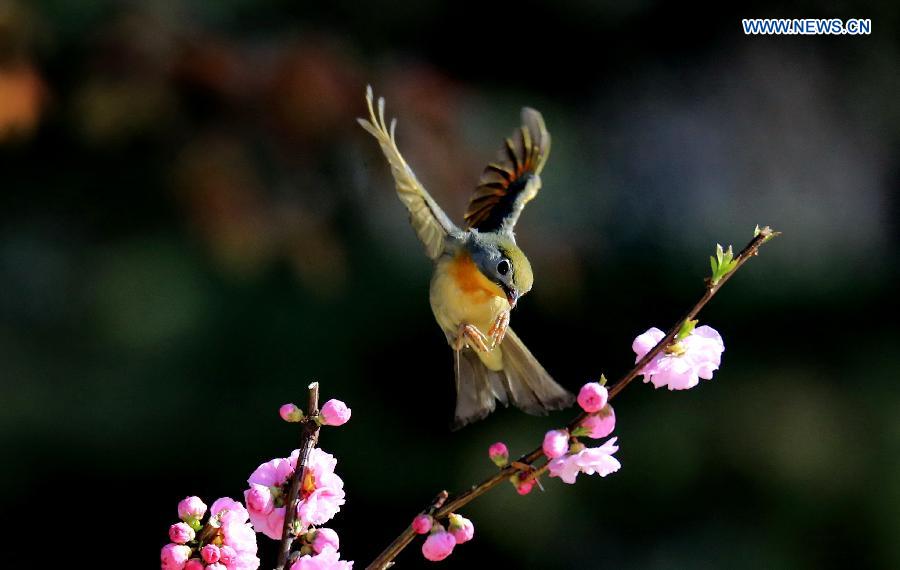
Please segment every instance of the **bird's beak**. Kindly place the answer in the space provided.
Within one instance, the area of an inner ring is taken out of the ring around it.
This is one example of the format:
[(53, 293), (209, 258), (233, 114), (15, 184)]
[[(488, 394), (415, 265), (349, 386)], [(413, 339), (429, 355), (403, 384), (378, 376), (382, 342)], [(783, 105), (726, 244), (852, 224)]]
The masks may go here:
[(507, 288), (506, 293), (507, 297), (510, 308), (515, 308), (516, 304), (520, 294), (516, 291)]

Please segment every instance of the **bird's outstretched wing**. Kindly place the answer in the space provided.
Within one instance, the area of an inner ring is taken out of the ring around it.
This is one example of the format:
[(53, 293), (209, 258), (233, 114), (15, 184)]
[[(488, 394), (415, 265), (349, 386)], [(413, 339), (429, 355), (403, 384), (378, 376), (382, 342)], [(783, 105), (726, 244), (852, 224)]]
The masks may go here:
[(378, 117), (374, 112), (372, 88), (368, 86), (366, 98), (369, 112), (369, 119), (356, 119), (364, 129), (375, 137), (388, 161), (395, 181), (397, 194), (409, 211), (411, 224), (418, 237), (425, 247), (426, 253), (431, 259), (436, 259), (443, 253), (445, 236), (458, 229), (424, 188), (402, 156), (396, 144), (395, 137), (396, 119), (392, 119), (389, 130), (384, 117), (384, 100), (381, 96), (378, 100)]
[(466, 226), (484, 232), (500, 232), (511, 233), (525, 204), (534, 198), (541, 186), (539, 175), (549, 155), (551, 139), (540, 113), (532, 108), (522, 108), (522, 126), (506, 139), (496, 161), (486, 167), (470, 200), (465, 216)]

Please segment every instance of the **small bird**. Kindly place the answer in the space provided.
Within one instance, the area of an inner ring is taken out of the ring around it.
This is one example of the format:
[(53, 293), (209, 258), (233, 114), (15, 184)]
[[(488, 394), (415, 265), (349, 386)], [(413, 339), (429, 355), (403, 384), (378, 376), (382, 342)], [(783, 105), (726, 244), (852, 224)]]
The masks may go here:
[(575, 397), (557, 384), (509, 327), (510, 311), (532, 287), (533, 275), (529, 261), (515, 242), (514, 227), (526, 203), (535, 197), (541, 186), (540, 174), (550, 150), (550, 136), (538, 111), (528, 108), (522, 110), (522, 126), (505, 140), (496, 161), (488, 164), (470, 201), (464, 217), (465, 228), (457, 227), (423, 187), (400, 153), (395, 140), (396, 118), (388, 127), (384, 117), (384, 98), (378, 98), (378, 114), (376, 118), (372, 90), (369, 86), (366, 97), (370, 117), (358, 121), (378, 142), (390, 165), (398, 196), (408, 209), (412, 227), (435, 265), (430, 287), (430, 303), (435, 317), (455, 353), (454, 359), (457, 400), (454, 425), (455, 429), (485, 417), (493, 411), (498, 400), (505, 406), (510, 402), (527, 413), (539, 415), (571, 405)]

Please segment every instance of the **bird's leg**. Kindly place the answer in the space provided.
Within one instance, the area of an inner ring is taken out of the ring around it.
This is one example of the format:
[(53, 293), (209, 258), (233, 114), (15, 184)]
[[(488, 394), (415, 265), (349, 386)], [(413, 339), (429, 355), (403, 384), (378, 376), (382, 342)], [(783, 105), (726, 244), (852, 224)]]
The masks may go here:
[(492, 343), (491, 348), (502, 343), (509, 325), (510, 317), (510, 311), (502, 311), (497, 317), (488, 333)]
[(478, 328), (470, 324), (460, 323), (456, 339), (454, 345), (454, 349), (458, 351), (465, 346), (469, 346), (474, 349), (483, 352), (490, 352), (491, 348), (487, 343), (488, 339)]

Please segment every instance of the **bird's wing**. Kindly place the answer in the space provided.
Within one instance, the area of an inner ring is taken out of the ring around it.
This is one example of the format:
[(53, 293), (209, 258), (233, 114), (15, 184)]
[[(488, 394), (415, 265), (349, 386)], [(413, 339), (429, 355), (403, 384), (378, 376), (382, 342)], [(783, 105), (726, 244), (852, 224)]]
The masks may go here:
[(437, 259), (443, 253), (445, 236), (458, 229), (424, 188), (402, 156), (396, 144), (395, 137), (396, 119), (392, 119), (389, 130), (384, 117), (384, 98), (378, 98), (378, 116), (375, 115), (372, 88), (368, 87), (366, 96), (369, 113), (369, 119), (357, 119), (360, 125), (376, 138), (391, 167), (392, 174), (395, 180), (397, 194), (409, 211), (411, 224), (418, 237), (425, 247), (426, 253), (431, 259)]
[(534, 198), (541, 186), (540, 175), (549, 154), (551, 139), (540, 113), (532, 108), (522, 108), (522, 126), (504, 141), (497, 160), (486, 167), (470, 200), (465, 216), (466, 226), (484, 232), (500, 232), (511, 233), (525, 204)]

